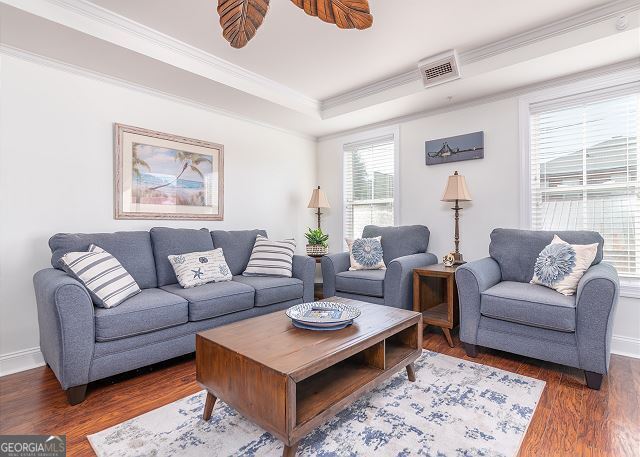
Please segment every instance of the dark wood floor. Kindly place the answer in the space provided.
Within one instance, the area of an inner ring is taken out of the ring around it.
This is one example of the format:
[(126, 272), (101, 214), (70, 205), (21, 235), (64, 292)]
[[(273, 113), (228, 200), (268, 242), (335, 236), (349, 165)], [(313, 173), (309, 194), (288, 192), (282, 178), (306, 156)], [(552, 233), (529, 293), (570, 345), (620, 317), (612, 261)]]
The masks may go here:
[[(495, 351), (483, 350), (475, 361), (509, 371), (544, 380), (547, 384), (521, 448), (520, 456), (537, 456), (640, 456), (640, 360), (612, 355), (610, 376), (606, 377), (600, 392), (587, 389), (580, 371)], [(195, 365), (193, 356), (186, 356), (153, 367), (122, 375), (90, 385), (86, 401), (76, 406), (68, 406), (65, 396), (51, 371), (44, 367), (0, 378), (0, 434), (67, 434), (70, 456), (94, 455), (86, 436), (174, 401), (200, 390), (195, 381)], [(425, 336), (425, 348), (459, 358), (467, 358), (456, 338), (457, 347), (449, 348), (441, 334), (430, 330)]]

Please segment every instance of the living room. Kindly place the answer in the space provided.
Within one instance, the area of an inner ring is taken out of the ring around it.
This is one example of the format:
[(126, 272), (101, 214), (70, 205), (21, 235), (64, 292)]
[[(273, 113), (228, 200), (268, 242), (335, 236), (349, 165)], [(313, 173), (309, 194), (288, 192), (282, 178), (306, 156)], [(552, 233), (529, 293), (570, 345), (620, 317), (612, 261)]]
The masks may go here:
[[(0, 368), (0, 455), (130, 455), (351, 455), (640, 456), (640, 264), (637, 137), (640, 126), (640, 0), (569, 0), (554, 2), (379, 0), (338, 1), (198, 0), (0, 0)], [(86, 257), (112, 262), (125, 283), (119, 295), (105, 296), (77, 265)]]

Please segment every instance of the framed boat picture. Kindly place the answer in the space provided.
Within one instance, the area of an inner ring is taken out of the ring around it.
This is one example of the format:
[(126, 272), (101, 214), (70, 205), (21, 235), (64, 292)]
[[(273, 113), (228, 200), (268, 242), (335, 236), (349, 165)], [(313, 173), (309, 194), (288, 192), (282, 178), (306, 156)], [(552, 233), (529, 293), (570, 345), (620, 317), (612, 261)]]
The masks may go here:
[(116, 219), (164, 219), (187, 220), (223, 220), (224, 192), (223, 165), (224, 150), (223, 145), (140, 128), (114, 123), (115, 143), (114, 151), (115, 181), (114, 211)]

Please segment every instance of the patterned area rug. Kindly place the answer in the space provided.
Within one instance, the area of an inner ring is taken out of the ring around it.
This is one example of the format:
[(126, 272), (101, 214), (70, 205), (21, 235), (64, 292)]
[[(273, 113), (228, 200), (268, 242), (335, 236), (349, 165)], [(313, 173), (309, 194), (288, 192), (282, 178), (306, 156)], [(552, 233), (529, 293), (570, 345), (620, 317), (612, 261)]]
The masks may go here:
[[(300, 442), (297, 455), (329, 457), (354, 456), (516, 456), (545, 385), (542, 381), (425, 350), (423, 355), (416, 363), (416, 383), (409, 382), (403, 371), (358, 400)], [(221, 401), (217, 402), (211, 420), (205, 423), (201, 418), (205, 395), (201, 392), (87, 437), (99, 457), (126, 456), (282, 456), (282, 444), (268, 433), (251, 423)]]

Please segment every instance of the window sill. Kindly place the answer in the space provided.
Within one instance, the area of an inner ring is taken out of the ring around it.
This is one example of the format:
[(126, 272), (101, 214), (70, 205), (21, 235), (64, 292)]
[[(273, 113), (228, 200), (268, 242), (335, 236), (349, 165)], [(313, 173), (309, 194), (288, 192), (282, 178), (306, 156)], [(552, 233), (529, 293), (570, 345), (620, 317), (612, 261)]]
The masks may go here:
[(623, 297), (636, 298), (640, 298), (640, 279), (632, 278), (620, 278), (620, 296)]

